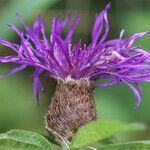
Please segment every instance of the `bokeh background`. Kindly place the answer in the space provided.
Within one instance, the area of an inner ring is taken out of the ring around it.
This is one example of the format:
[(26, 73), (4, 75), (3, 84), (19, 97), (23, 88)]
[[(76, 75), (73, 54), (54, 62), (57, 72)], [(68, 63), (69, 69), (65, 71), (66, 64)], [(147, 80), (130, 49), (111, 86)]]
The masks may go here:
[[(37, 132), (42, 134), (46, 134), (43, 123), (44, 115), (46, 112), (52, 96), (55, 90), (56, 83), (53, 79), (49, 79), (46, 75), (42, 75), (41, 78), (46, 90), (44, 95), (40, 91), (40, 106), (36, 107), (35, 98), (33, 94), (32, 79), (30, 76), (34, 68), (29, 68), (24, 71), (4, 78), (0, 79), (0, 134), (11, 129), (23, 129)], [(14, 42), (19, 42), (19, 39), (14, 32), (9, 29), (6, 25), (9, 22), (13, 23), (19, 27), (22, 28), (22, 27), (15, 14), (19, 12), (23, 19), (30, 25), (34, 22), (36, 16), (41, 15), (44, 19), (46, 27), (46, 32), (48, 36), (51, 25), (51, 21), (54, 16), (61, 14), (63, 19), (69, 10), (73, 13), (73, 16), (79, 12), (81, 13), (81, 17), (72, 41), (77, 41), (80, 37), (85, 42), (90, 43), (90, 36), (93, 22), (95, 18), (95, 14), (101, 11), (107, 3), (107, 1), (101, 0), (0, 0), (0, 37), (9, 39)], [(142, 122), (148, 125), (150, 124), (150, 83), (143, 83), (143, 97), (142, 102), (138, 109), (134, 109), (136, 102), (134, 95), (129, 88), (124, 85), (95, 90), (95, 98), (97, 107), (97, 111), (100, 119), (110, 119), (131, 122)], [(121, 29), (125, 29), (125, 36), (129, 36), (136, 32), (142, 32), (140, 31), (150, 30), (150, 0), (111, 0), (112, 7), (109, 11), (110, 29), (109, 38), (117, 38)], [(137, 44), (141, 44), (144, 49), (150, 49), (150, 37), (147, 36), (137, 42)], [(16, 65), (12, 64), (0, 64), (0, 73), (4, 73)], [(0, 55), (12, 54), (12, 51), (3, 46), (0, 46)], [(141, 135), (141, 139), (150, 139), (150, 132), (147, 132)]]

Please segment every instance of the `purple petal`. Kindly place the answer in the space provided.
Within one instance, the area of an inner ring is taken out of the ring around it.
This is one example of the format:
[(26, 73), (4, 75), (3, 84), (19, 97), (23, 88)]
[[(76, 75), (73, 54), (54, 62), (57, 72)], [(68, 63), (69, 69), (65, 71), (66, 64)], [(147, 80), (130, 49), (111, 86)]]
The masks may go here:
[(115, 79), (109, 82), (98, 84), (97, 87), (105, 87), (119, 84), (120, 83), (120, 79)]
[(69, 44), (71, 40), (72, 35), (75, 29), (77, 23), (78, 23), (80, 16), (79, 12), (77, 16), (76, 16), (71, 24), (66, 37), (65, 40), (65, 42)]
[(41, 31), (44, 31), (44, 22), (42, 17), (41, 16), (37, 17), (37, 18), (33, 26), (33, 29), (37, 35), (39, 35)]
[(11, 75), (17, 72), (19, 72), (23, 70), (27, 67), (27, 65), (24, 65), (14, 68), (7, 72), (1, 75), (0, 74), (0, 78), (2, 78), (6, 76)]
[(33, 84), (34, 94), (36, 98), (37, 105), (39, 106), (39, 94), (38, 92), (39, 86), (42, 91), (43, 92), (44, 92), (44, 88), (41, 83), (39, 79), (39, 75), (44, 71), (41, 69), (36, 69), (36, 70), (33, 74)]
[(26, 24), (22, 18), (21, 17), (19, 13), (17, 11), (16, 15), (22, 24), (24, 25), (25, 29), (27, 29), (28, 28)]
[(52, 22), (52, 33), (55, 37), (55, 35), (60, 36), (62, 35), (60, 35), (62, 31), (62, 30), (66, 25), (69, 21), (71, 16), (71, 12), (70, 14), (69, 12), (65, 20), (61, 21), (60, 22), (60, 18), (57, 16), (56, 18), (55, 16)]
[(102, 30), (105, 23), (105, 32), (101, 39), (99, 43), (103, 43), (107, 36), (109, 31), (109, 25), (107, 17), (107, 12), (110, 7), (111, 4), (109, 4), (111, 3), (107, 4), (106, 8), (97, 16), (96, 17), (96, 18), (93, 29), (92, 34), (92, 47), (94, 48), (96, 45), (99, 38), (102, 33)]
[(137, 100), (137, 103), (135, 108), (137, 108), (141, 102), (141, 96), (140, 91), (139, 91), (132, 85), (125, 80), (123, 79), (121, 79), (133, 92), (134, 93)]
[(133, 35), (129, 38), (128, 47), (131, 47), (133, 45), (134, 41), (148, 34), (150, 34), (150, 31), (145, 31), (147, 32), (143, 32), (137, 33)]
[(7, 63), (11, 62), (16, 63), (19, 61), (18, 57), (14, 56), (3, 56), (5, 57), (0, 56), (0, 62)]
[(15, 25), (14, 25), (10, 23), (6, 24), (8, 25), (8, 27), (15, 31), (20, 37), (22, 33)]
[(1, 39), (0, 37), (0, 44), (1, 44), (10, 48), (17, 52), (18, 52), (18, 47), (17, 49), (18, 45), (10, 42), (4, 39)]

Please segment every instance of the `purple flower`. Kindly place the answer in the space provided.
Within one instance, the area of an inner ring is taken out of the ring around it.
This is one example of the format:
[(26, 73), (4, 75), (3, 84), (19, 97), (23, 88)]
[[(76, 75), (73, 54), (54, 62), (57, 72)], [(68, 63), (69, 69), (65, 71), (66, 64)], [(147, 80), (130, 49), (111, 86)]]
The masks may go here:
[(50, 40), (46, 37), (44, 29), (44, 23), (42, 17), (38, 17), (32, 27), (27, 26), (20, 16), (17, 14), (18, 17), (25, 29), (25, 31), (22, 31), (12, 24), (8, 24), (9, 28), (10, 28), (16, 32), (20, 38), (20, 44), (12, 43), (4, 39), (0, 39), (0, 43), (14, 50), (17, 55), (9, 56), (0, 56), (0, 62), (4, 63), (8, 63), (12, 62), (20, 65), (19, 67), (15, 68), (0, 76), (1, 77), (15, 73), (23, 70), (29, 66), (35, 66), (35, 71), (33, 74), (33, 79), (34, 93), (38, 101), (38, 87), (44, 90), (39, 78), (39, 75), (44, 72), (48, 73), (49, 77), (56, 79), (63, 78), (61, 79), (71, 78), (77, 80), (84, 78), (94, 81), (101, 81), (101, 79), (109, 79), (111, 80), (104, 83), (97, 83), (96, 86), (99, 87), (104, 87), (113, 85), (117, 85), (123, 82), (133, 91), (136, 97), (137, 101), (137, 107), (140, 103), (141, 99), (141, 89), (140, 82), (150, 82), (150, 51), (144, 51), (139, 45), (137, 46), (133, 45), (134, 41), (150, 33), (150, 31), (143, 32), (135, 34), (128, 38), (123, 38), (123, 31), (121, 31), (119, 38), (111, 40), (106, 40), (109, 32), (109, 24), (107, 14), (107, 12), (110, 7), (110, 2), (106, 7), (100, 14), (96, 15), (96, 17), (91, 36), (91, 43), (88, 45), (82, 43), (80, 39), (75, 45), (71, 41), (72, 35), (75, 29), (75, 27), (79, 19), (80, 15), (78, 14), (71, 23), (64, 39), (61, 35), (63, 29), (70, 20), (71, 14), (69, 13), (65, 20), (61, 21), (59, 17), (54, 17), (52, 24), (52, 27), (50, 35)]

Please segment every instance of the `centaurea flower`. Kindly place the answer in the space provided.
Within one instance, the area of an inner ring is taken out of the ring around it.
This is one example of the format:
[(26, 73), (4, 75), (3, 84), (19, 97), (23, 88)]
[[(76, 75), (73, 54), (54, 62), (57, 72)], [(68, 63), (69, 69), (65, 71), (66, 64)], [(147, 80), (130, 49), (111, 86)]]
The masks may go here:
[[(81, 40), (76, 44), (72, 44), (71, 39), (76, 25), (79, 19), (80, 15), (78, 14), (71, 23), (65, 38), (62, 38), (61, 34), (63, 29), (70, 20), (71, 14), (69, 13), (65, 20), (61, 21), (59, 17), (54, 17), (49, 41), (45, 34), (44, 23), (42, 17), (38, 17), (32, 27), (27, 26), (20, 16), (16, 14), (26, 30), (22, 31), (12, 24), (8, 24), (9, 27), (17, 33), (20, 38), (20, 44), (12, 43), (4, 39), (0, 39), (0, 43), (14, 50), (17, 55), (11, 56), (0, 56), (0, 63), (15, 63), (20, 65), (20, 66), (9, 71), (0, 77), (3, 77), (23, 70), (29, 66), (35, 67), (35, 70), (33, 74), (33, 83), (34, 93), (38, 101), (38, 90), (39, 86), (44, 92), (44, 89), (40, 81), (39, 76), (41, 73), (45, 72), (52, 78), (56, 79), (58, 82), (55, 93), (52, 99), (52, 101), (45, 118), (46, 126), (53, 136), (57, 137), (56, 133), (70, 140), (71, 140), (79, 127), (91, 121), (96, 120), (96, 110), (93, 95), (93, 91), (95, 87), (103, 87), (120, 84), (122, 82), (126, 84), (135, 94), (137, 101), (137, 107), (141, 101), (141, 89), (140, 82), (150, 82), (150, 51), (144, 51), (139, 45), (137, 46), (133, 45), (136, 40), (150, 33), (149, 31), (137, 33), (128, 38), (123, 38), (123, 29), (121, 32), (119, 38), (111, 40), (106, 40), (109, 32), (109, 24), (107, 14), (108, 9), (111, 7), (109, 3), (104, 10), (99, 14), (96, 17), (91, 36), (91, 42), (89, 45), (83, 44)], [(97, 83), (97, 81), (101, 81), (103, 79), (108, 79), (112, 80), (104, 83)]]

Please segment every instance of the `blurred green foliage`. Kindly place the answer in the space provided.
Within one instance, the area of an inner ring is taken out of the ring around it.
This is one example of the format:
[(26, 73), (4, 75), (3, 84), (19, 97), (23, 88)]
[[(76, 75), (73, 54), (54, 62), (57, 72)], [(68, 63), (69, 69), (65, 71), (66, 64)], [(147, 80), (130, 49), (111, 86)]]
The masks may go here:
[[(72, 148), (77, 148), (84, 147), (92, 143), (95, 143), (109, 138), (114, 139), (111, 137), (118, 133), (127, 132), (138, 131), (145, 130), (145, 127), (143, 125), (137, 124), (128, 124), (123, 122), (117, 121), (99, 120), (98, 120), (87, 124), (80, 128), (79, 129), (77, 133), (73, 139), (71, 145)], [(101, 143), (102, 145), (102, 142)]]
[(73, 138), (71, 142), (68, 141), (64, 139), (63, 140), (56, 144), (56, 140), (55, 142), (54, 139), (47, 139), (46, 136), (43, 136), (35, 132), (31, 132), (23, 130), (19, 130), (17, 129), (9, 131), (5, 133), (0, 134), (0, 150), (10, 150), (14, 149), (15, 150), (19, 149), (24, 150), (56, 150), (60, 149), (65, 150), (75, 150), (83, 148), (84, 149), (90, 148), (91, 144), (95, 143), (94, 144), (94, 148), (95, 147), (99, 149), (107, 149), (116, 148), (116, 150), (120, 150), (124, 148), (130, 148), (138, 150), (145, 149), (143, 150), (148, 149), (150, 148), (150, 141), (147, 140), (143, 141), (139, 141), (127, 143), (127, 145), (125, 145), (123, 141), (122, 145), (121, 143), (117, 144), (115, 140), (112, 140), (119, 134), (121, 134), (126, 132), (141, 131), (146, 130), (146, 126), (142, 124), (129, 124), (124, 122), (118, 121), (101, 120), (97, 120), (89, 123), (81, 127)]
[[(52, 95), (55, 89), (55, 81), (54, 81), (43, 75), (42, 80), (46, 89), (45, 96), (40, 92), (40, 107), (38, 108), (35, 103), (32, 86), (32, 80), (29, 76), (32, 72), (34, 68), (30, 68), (25, 71), (11, 76), (0, 79), (0, 133), (4, 132), (14, 128), (39, 132), (44, 134), (44, 124), (43, 126), (44, 115), (46, 111)], [(81, 14), (81, 18), (76, 30), (73, 40), (74, 42), (81, 38), (86, 42), (90, 42), (90, 35), (92, 26), (96, 12), (100, 12), (107, 3), (103, 1), (91, 0), (61, 0), (63, 1), (55, 0), (6, 0), (8, 1), (0, 0), (0, 37), (11, 39), (12, 41), (19, 42), (14, 32), (7, 28), (6, 23), (11, 22), (20, 27), (20, 24), (15, 16), (15, 12), (19, 12), (25, 21), (29, 24), (34, 21), (37, 15), (42, 15), (45, 21), (47, 34), (49, 34), (50, 28), (50, 23), (53, 16), (60, 14), (64, 16), (69, 9), (75, 14), (79, 11)], [(143, 83), (143, 100), (138, 109), (134, 109), (136, 102), (134, 95), (127, 87), (123, 85), (101, 89), (95, 89), (95, 97), (99, 119), (115, 119), (132, 122), (135, 121), (142, 122), (150, 124), (150, 108), (149, 110), (150, 102), (149, 98), (150, 96), (150, 84), (146, 83)], [(110, 26), (110, 33), (109, 38), (114, 38), (118, 36), (121, 29), (125, 28), (125, 36), (131, 35), (135, 32), (139, 32), (150, 29), (150, 22), (149, 18), (150, 14), (150, 0), (135, 0), (131, 1), (123, 0), (122, 1), (116, 0), (112, 0), (112, 6), (109, 12)], [(137, 43), (142, 45), (145, 49), (149, 49), (150, 46), (149, 37), (145, 37)], [(0, 64), (0, 73), (3, 73), (13, 67), (13, 65), (6, 65)], [(0, 54), (12, 53), (4, 47), (0, 46)], [(150, 138), (150, 133), (145, 133), (142, 135), (143, 139)]]

